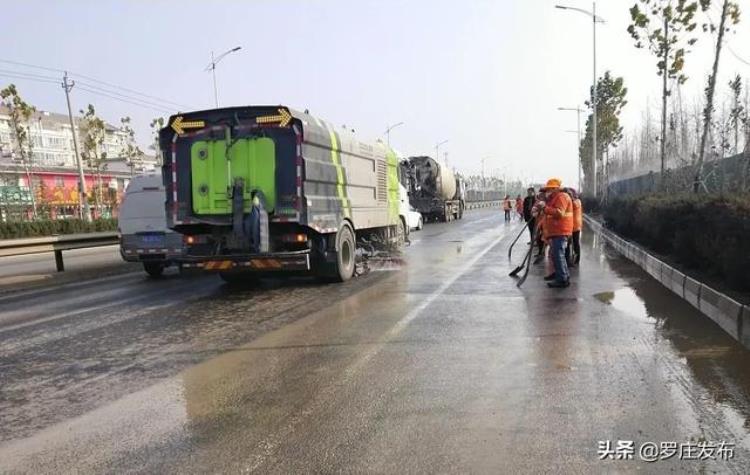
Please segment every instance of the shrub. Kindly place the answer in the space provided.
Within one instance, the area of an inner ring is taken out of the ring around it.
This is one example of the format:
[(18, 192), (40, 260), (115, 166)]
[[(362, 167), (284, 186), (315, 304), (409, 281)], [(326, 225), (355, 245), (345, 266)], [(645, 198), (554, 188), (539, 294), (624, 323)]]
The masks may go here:
[(54, 220), (41, 220), (25, 222), (12, 222), (0, 223), (0, 239), (11, 239), (48, 236), (60, 234), (71, 234), (95, 232), (108, 231), (117, 231), (117, 219), (102, 218), (88, 222), (78, 219)]
[(750, 266), (750, 195), (725, 196), (717, 195), (682, 195), (654, 194), (632, 197), (613, 198), (603, 206), (603, 214), (606, 225), (614, 231), (659, 253), (669, 256), (688, 269), (698, 269), (723, 281), (731, 288), (743, 291), (750, 291), (750, 281), (745, 274)]

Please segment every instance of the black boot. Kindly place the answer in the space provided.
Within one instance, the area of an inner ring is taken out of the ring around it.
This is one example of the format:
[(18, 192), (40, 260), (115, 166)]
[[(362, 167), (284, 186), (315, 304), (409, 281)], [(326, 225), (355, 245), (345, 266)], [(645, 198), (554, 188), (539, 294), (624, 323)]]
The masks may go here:
[(566, 288), (570, 285), (570, 281), (558, 282), (560, 281), (555, 281), (553, 282), (548, 282), (547, 285), (550, 288)]
[(555, 280), (556, 276), (556, 272), (555, 274), (554, 272), (544, 277), (544, 281), (550, 281)]

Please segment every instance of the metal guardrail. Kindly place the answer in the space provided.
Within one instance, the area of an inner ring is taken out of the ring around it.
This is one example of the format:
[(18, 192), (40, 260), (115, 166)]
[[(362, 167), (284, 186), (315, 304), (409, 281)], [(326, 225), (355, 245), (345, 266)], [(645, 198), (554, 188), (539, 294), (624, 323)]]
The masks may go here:
[(469, 210), (473, 209), (484, 208), (495, 207), (495, 206), (499, 207), (502, 201), (480, 201), (478, 202), (466, 202), (466, 207), (465, 209)]
[(94, 233), (63, 235), (44, 237), (4, 240), (0, 240), (0, 257), (14, 256), (54, 252), (57, 271), (60, 272), (64, 271), (64, 265), (62, 251), (76, 249), (88, 248), (115, 245), (119, 243), (118, 232), (97, 232)]
[[(64, 271), (63, 251), (77, 249), (99, 247), (119, 244), (119, 238), (117, 232), (98, 232), (94, 233), (63, 235), (44, 237), (4, 240), (0, 240), (0, 257), (15, 256), (54, 252), (57, 271), (60, 272)], [(466, 210), (500, 206), (501, 201), (483, 201), (479, 202), (466, 202)]]

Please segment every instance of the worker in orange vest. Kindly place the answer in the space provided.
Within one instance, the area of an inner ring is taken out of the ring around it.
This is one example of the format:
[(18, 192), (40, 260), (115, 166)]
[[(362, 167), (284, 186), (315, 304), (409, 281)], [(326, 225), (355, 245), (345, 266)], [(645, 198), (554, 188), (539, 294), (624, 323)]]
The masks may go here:
[(569, 272), (565, 255), (568, 239), (572, 236), (574, 220), (573, 205), (570, 196), (561, 189), (562, 181), (556, 178), (550, 178), (543, 189), (546, 195), (546, 204), (544, 209), (545, 221), (545, 232), (551, 251), (554, 268), (554, 274), (547, 276), (545, 280), (555, 280), (547, 283), (549, 288), (564, 288), (569, 286)]
[[(565, 188), (565, 192), (571, 197), (573, 207), (574, 221), (571, 241), (566, 249), (566, 260), (569, 267), (574, 267), (580, 263), (580, 238), (583, 222), (583, 214), (582, 203), (576, 190), (572, 188)], [(571, 246), (573, 252), (571, 253)]]

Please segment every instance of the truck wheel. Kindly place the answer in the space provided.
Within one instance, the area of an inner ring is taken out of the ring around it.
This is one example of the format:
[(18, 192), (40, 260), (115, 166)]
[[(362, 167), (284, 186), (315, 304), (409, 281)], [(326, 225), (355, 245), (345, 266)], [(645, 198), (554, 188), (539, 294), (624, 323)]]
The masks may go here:
[(336, 236), (336, 272), (333, 277), (336, 281), (341, 282), (349, 280), (353, 275), (355, 268), (355, 260), (356, 246), (353, 232), (349, 226), (343, 226)]
[(406, 241), (407, 232), (407, 228), (404, 219), (399, 219), (399, 223), (397, 226), (396, 244), (398, 249), (402, 249)]
[(144, 262), (143, 264), (145, 272), (152, 278), (157, 278), (162, 276), (165, 267), (163, 263), (155, 262)]
[(335, 254), (335, 262), (321, 260), (317, 266), (315, 273), (320, 280), (327, 283), (334, 282), (342, 282), (351, 278), (355, 269), (355, 256), (356, 246), (353, 232), (350, 227), (345, 225), (339, 231), (335, 237), (335, 250), (327, 252)]

